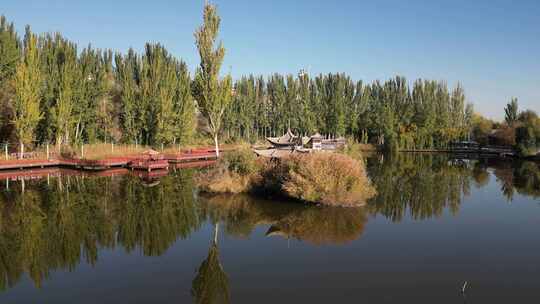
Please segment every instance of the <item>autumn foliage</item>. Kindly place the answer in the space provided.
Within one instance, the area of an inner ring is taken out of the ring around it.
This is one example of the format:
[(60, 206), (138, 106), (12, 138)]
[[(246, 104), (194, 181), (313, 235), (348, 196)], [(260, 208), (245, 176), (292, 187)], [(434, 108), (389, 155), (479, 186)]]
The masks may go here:
[(363, 162), (345, 155), (337, 153), (294, 154), (290, 157), (274, 160), (258, 159), (238, 150), (221, 159), (216, 167), (200, 175), (198, 181), (200, 189), (205, 192), (216, 193), (229, 193), (254, 192), (265, 194), (281, 195), (306, 202), (334, 206), (357, 206), (364, 205), (368, 199), (374, 196), (376, 192), (367, 176)]
[(240, 149), (226, 153), (220, 158), (215, 166), (199, 174), (196, 178), (197, 183), (201, 191), (209, 193), (230, 193), (232, 194), (249, 192), (253, 185), (253, 180), (257, 178), (259, 170), (262, 165), (261, 161), (258, 161), (254, 153), (245, 147)]
[(367, 176), (363, 162), (342, 154), (334, 153), (316, 153), (304, 155), (296, 155), (284, 160), (283, 165), (287, 170), (279, 170), (285, 174), (282, 178), (282, 190), (289, 196), (303, 201), (327, 205), (356, 206), (365, 204), (368, 199), (374, 196), (376, 192)]

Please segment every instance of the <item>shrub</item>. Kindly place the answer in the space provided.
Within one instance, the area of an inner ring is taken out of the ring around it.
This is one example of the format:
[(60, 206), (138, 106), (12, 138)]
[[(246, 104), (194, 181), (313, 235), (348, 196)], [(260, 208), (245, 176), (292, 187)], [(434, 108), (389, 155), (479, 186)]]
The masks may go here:
[(368, 199), (374, 196), (376, 192), (372, 186), (367, 176), (363, 162), (341, 154), (333, 153), (316, 153), (304, 155), (295, 155), (283, 160), (283, 164), (286, 169), (280, 171), (285, 175), (281, 177), (282, 183), (282, 189), (288, 196), (308, 202), (319, 203), (326, 205), (355, 206), (364, 205)]
[(241, 149), (233, 151), (224, 154), (224, 156), (219, 160), (220, 164), (229, 171), (240, 175), (244, 176), (255, 173), (257, 170), (257, 158), (255, 154), (251, 150), (247, 149)]
[(259, 170), (260, 165), (254, 153), (248, 149), (243, 148), (238, 150), (224, 153), (215, 166), (206, 171), (200, 173), (196, 178), (200, 190), (204, 192), (213, 193), (240, 193), (250, 191), (253, 181)]
[(303, 201), (333, 206), (357, 206), (364, 205), (368, 199), (375, 195), (376, 191), (372, 186), (366, 174), (364, 165), (361, 159), (354, 159), (346, 155), (335, 153), (294, 154), (290, 157), (277, 160), (258, 159), (251, 151), (241, 150), (235, 152), (231, 152), (222, 157), (214, 168), (200, 174), (197, 178), (197, 182), (201, 191), (211, 193), (232, 193), (253, 192), (282, 195)]

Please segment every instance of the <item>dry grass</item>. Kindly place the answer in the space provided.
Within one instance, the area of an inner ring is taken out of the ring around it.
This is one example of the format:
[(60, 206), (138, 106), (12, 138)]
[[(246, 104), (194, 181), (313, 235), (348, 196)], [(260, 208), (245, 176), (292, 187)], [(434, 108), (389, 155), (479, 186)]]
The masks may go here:
[(285, 168), (279, 169), (284, 176), (281, 177), (283, 190), (288, 196), (308, 202), (319, 203), (332, 206), (360, 206), (365, 204), (367, 200), (374, 196), (376, 192), (367, 176), (363, 162), (345, 155), (336, 153), (316, 153), (307, 155), (295, 155), (283, 161), (282, 164)]
[(196, 178), (197, 183), (201, 191), (211, 193), (240, 193), (249, 192), (252, 187), (253, 180), (257, 176), (260, 169), (260, 164), (255, 155), (249, 148), (241, 148), (230, 152), (224, 153), (215, 166), (205, 172), (200, 173)]
[(106, 158), (111, 157), (123, 157), (127, 156), (141, 153), (151, 148), (144, 146), (126, 145), (122, 145), (102, 143), (98, 143), (96, 144), (85, 144), (81, 150), (81, 146), (75, 148), (67, 147), (62, 147), (62, 156), (76, 158), (81, 158), (93, 160)]
[(365, 204), (368, 199), (374, 196), (376, 192), (367, 176), (363, 162), (345, 155), (336, 153), (319, 153), (294, 155), (276, 162), (263, 159), (257, 159), (252, 151), (243, 149), (225, 154), (215, 167), (197, 176), (197, 183), (201, 191), (212, 193), (233, 193), (254, 192), (283, 195), (306, 202), (315, 203), (332, 206), (360, 206)]

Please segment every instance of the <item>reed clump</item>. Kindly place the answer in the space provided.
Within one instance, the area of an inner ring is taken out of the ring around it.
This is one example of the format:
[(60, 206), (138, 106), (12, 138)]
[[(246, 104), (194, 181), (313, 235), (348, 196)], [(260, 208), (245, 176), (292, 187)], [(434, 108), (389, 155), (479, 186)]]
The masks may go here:
[(304, 201), (314, 203), (318, 203), (331, 206), (358, 206), (363, 205), (372, 197), (376, 194), (375, 188), (371, 184), (366, 172), (364, 164), (361, 159), (354, 159), (346, 155), (335, 153), (315, 153), (306, 155), (294, 155), (283, 161), (279, 166), (284, 166), (281, 168), (277, 168), (282, 191), (288, 196)]
[(215, 166), (199, 174), (196, 178), (197, 183), (201, 191), (209, 193), (229, 193), (233, 194), (250, 192), (253, 187), (253, 183), (259, 172), (262, 165), (262, 161), (258, 160), (254, 153), (250, 150), (246, 148), (240, 148), (240, 149), (224, 153), (222, 157), (218, 160)]
[(355, 159), (343, 154), (335, 153), (294, 154), (289, 157), (276, 160), (270, 160), (258, 158), (250, 151), (245, 149), (225, 154), (215, 167), (206, 172), (201, 173), (198, 179), (199, 188), (204, 192), (215, 193), (243, 193), (250, 192), (261, 194), (282, 195), (305, 202), (333, 206), (360, 206), (365, 204), (367, 200), (374, 196), (376, 192), (366, 173), (364, 164), (361, 159)]

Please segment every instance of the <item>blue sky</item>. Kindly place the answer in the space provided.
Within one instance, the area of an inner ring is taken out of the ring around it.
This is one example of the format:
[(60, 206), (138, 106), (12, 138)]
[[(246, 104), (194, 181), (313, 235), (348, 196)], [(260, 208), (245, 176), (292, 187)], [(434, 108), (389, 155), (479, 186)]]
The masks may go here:
[[(473, 102), (477, 111), (489, 117), (502, 119), (504, 105), (514, 96), (518, 98), (521, 108), (531, 108), (540, 113), (540, 1), (532, 0), (511, 1), (493, 0), (447, 0), (372, 1), (282, 0), (260, 1), (250, 0), (215, 0), (222, 18), (221, 37), (227, 49), (224, 69), (237, 77), (244, 74), (296, 73), (303, 67), (311, 73), (345, 72), (356, 80), (371, 81), (377, 79), (383, 80), (400, 74), (412, 81), (417, 78), (445, 80), (452, 86), (459, 81), (465, 87), (469, 101)], [(161, 42), (175, 55), (183, 59), (194, 69), (199, 61), (193, 38), (193, 31), (201, 22), (203, 0), (149, 1), (107, 0), (78, 1), (74, 0), (3, 0), (0, 12), (16, 24), (21, 33), (27, 23), (37, 32), (50, 32), (59, 31), (82, 47), (91, 42), (96, 47), (125, 52), (130, 46), (140, 51), (146, 42)]]

